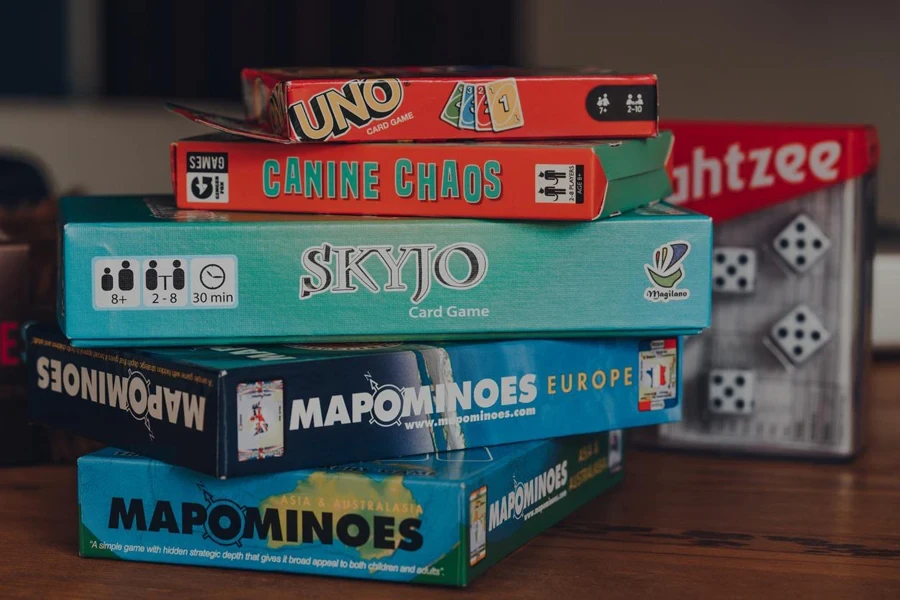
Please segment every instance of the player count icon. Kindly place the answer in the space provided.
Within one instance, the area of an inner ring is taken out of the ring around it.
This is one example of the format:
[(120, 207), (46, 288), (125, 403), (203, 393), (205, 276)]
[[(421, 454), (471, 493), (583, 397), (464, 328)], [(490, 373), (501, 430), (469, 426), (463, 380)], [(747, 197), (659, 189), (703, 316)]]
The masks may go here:
[(566, 172), (549, 169), (539, 172), (539, 177), (548, 181), (552, 180), (553, 184), (558, 183), (560, 179), (564, 179), (567, 175)]
[(154, 260), (149, 261), (147, 270), (145, 274), (145, 285), (146, 289), (151, 291), (156, 290), (162, 285), (162, 290), (174, 289), (175, 290), (183, 290), (185, 287), (186, 274), (181, 261), (176, 259), (172, 261), (172, 273), (168, 275), (160, 274), (158, 269), (159, 265), (158, 261)]
[(561, 196), (565, 196), (567, 192), (566, 188), (547, 186), (539, 189), (539, 193), (549, 198), (556, 200)]
[(600, 114), (608, 112), (608, 108), (610, 104), (607, 93), (605, 93), (597, 99), (597, 107)]
[(638, 93), (635, 98), (633, 94), (628, 94), (626, 101), (626, 106), (643, 106), (644, 102), (643, 101), (642, 94)]
[[(131, 291), (134, 287), (134, 273), (131, 269), (130, 261), (123, 261), (121, 264), (122, 267), (119, 271), (117, 276), (118, 282), (118, 289), (122, 291)], [(108, 274), (109, 268), (105, 269), (105, 274)]]
[(103, 269), (103, 274), (101, 278), (101, 289), (104, 291), (112, 291), (114, 286), (114, 279), (111, 273), (111, 268), (107, 267)]

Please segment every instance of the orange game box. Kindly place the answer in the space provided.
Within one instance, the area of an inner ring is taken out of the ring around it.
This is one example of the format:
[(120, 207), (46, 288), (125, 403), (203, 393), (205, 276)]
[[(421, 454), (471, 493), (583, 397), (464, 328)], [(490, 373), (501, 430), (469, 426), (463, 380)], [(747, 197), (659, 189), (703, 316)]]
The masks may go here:
[(178, 207), (192, 209), (360, 215), (587, 221), (610, 216), (651, 203), (672, 193), (667, 168), (673, 140), (669, 131), (645, 140), (494, 143), (272, 144), (220, 133), (176, 141), (171, 146), (173, 184)]
[(247, 120), (240, 120), (169, 104), (172, 110), (199, 123), (235, 134), (284, 143), (319, 141), (404, 141), (626, 138), (657, 135), (657, 77), (653, 75), (628, 75), (593, 69), (543, 70), (454, 67), (412, 67), (396, 69), (316, 68), (284, 69), (244, 69), (241, 76)]

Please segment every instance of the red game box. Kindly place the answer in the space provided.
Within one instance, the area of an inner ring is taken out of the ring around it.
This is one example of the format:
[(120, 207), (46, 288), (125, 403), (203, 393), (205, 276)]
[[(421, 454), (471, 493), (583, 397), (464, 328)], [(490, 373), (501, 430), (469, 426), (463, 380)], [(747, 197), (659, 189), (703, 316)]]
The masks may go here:
[(402, 141), (609, 138), (649, 137), (657, 134), (657, 79), (655, 75), (625, 75), (590, 69), (565, 70), (487, 69), (464, 67), (425, 67), (394, 69), (245, 69), (241, 74), (248, 120), (244, 121), (173, 105), (169, 108), (196, 122), (225, 131), (268, 141), (287, 143), (314, 141)]
[(655, 202), (668, 195), (671, 189), (667, 168), (672, 146), (672, 134), (663, 132), (655, 138), (614, 141), (490, 143), (452, 143), (316, 144), (286, 145), (267, 143), (220, 133), (176, 141), (171, 146), (174, 191), (179, 208), (195, 209), (365, 215), (588, 221), (607, 217)]

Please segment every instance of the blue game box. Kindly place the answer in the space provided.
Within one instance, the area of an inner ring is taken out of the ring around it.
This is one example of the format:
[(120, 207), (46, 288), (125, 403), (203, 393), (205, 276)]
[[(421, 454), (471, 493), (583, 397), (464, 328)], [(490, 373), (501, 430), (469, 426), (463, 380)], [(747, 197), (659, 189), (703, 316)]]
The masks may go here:
[(601, 221), (581, 223), (502, 222), (460, 219), (383, 218), (177, 211), (170, 197), (64, 198), (60, 206), (62, 251), (59, 316), (63, 331), (79, 347), (203, 345), (242, 343), (373, 341), (675, 335), (696, 333), (708, 326), (710, 317), (712, 228), (710, 218), (662, 203)]
[(527, 340), (436, 345), (315, 346), (221, 347), (157, 350), (99, 350), (73, 347), (54, 328), (26, 327), (29, 400), (32, 419), (108, 444), (219, 477), (242, 476), (509, 443), (672, 422), (681, 418), (680, 338), (614, 338), (567, 340)]
[(621, 434), (617, 431), (574, 437), (355, 464), (323, 470), (297, 471), (224, 481), (119, 450), (108, 448), (78, 460), (80, 555), (90, 557), (337, 576), (429, 584), (463, 586), (535, 536), (622, 479), (623, 453)]

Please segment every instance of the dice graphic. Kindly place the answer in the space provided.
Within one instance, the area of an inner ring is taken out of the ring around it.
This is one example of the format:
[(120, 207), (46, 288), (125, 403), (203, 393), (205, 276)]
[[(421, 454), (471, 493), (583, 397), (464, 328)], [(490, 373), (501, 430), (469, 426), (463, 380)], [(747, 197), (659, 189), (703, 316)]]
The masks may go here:
[(709, 377), (708, 407), (710, 412), (714, 414), (733, 415), (749, 415), (754, 411), (755, 405), (754, 393), (755, 381), (755, 371), (735, 369), (717, 369), (710, 372)]
[(776, 323), (771, 330), (771, 338), (777, 346), (794, 364), (799, 365), (807, 361), (810, 357), (827, 344), (831, 336), (821, 321), (807, 305), (799, 305)]
[(714, 292), (746, 294), (752, 293), (755, 289), (757, 266), (757, 254), (755, 249), (740, 247), (723, 247), (714, 249), (712, 275)]
[(800, 214), (791, 221), (776, 237), (774, 241), (774, 249), (789, 266), (798, 273), (805, 273), (820, 259), (826, 254), (831, 245), (830, 241), (814, 221), (804, 214)]

